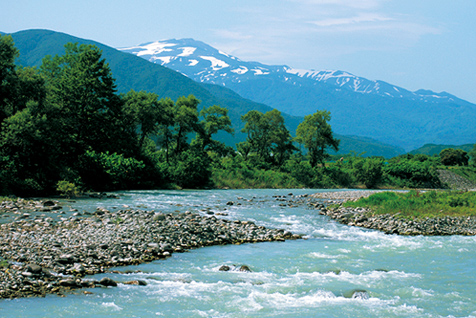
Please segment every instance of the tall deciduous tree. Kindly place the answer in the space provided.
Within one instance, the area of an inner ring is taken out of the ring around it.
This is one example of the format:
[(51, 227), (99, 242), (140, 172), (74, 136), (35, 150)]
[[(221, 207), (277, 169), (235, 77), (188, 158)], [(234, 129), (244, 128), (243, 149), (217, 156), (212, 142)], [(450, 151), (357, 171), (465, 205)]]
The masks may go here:
[(226, 149), (226, 145), (221, 142), (212, 139), (212, 135), (214, 135), (220, 131), (224, 131), (233, 135), (234, 131), (231, 125), (231, 121), (228, 115), (228, 109), (215, 105), (214, 105), (203, 109), (200, 113), (200, 115), (203, 119), (198, 128), (197, 135), (192, 144), (198, 146), (202, 150), (212, 150), (224, 155), (222, 152)]
[(264, 114), (255, 110), (250, 111), (241, 117), (242, 121), (245, 122), (245, 126), (242, 130), (242, 132), (247, 133), (247, 142), (251, 151), (257, 154), (259, 160), (281, 166), (296, 148), (292, 145), (291, 136), (284, 123), (284, 119), (279, 111), (275, 109)]
[(327, 148), (331, 148), (337, 151), (340, 141), (334, 138), (330, 124), (328, 123), (331, 119), (329, 111), (318, 111), (311, 115), (305, 116), (304, 120), (298, 127), (296, 133), (296, 140), (303, 145), (308, 150), (311, 166), (314, 167), (320, 162), (323, 166), (326, 160), (329, 156), (326, 151)]
[(143, 146), (145, 138), (153, 136), (158, 134), (162, 126), (168, 126), (172, 125), (173, 113), (173, 102), (170, 100), (158, 99), (158, 95), (154, 93), (150, 93), (143, 91), (137, 92), (132, 90), (123, 97), (125, 103), (124, 108), (125, 117), (130, 123), (130, 127), (138, 128), (140, 132), (139, 141), (139, 147)]
[(14, 114), (13, 109), (12, 100), (14, 96), (14, 88), (16, 84), (17, 76), (15, 69), (16, 68), (14, 63), (19, 54), (18, 51), (15, 47), (11, 36), (4, 36), (0, 35), (0, 123), (6, 118)]
[(174, 109), (174, 134), (173, 138), (175, 142), (175, 148), (174, 155), (177, 156), (188, 147), (187, 138), (188, 134), (194, 132), (198, 131), (199, 123), (198, 116), (198, 112), (197, 108), (200, 102), (199, 100), (192, 95), (186, 97), (181, 97), (176, 101)]

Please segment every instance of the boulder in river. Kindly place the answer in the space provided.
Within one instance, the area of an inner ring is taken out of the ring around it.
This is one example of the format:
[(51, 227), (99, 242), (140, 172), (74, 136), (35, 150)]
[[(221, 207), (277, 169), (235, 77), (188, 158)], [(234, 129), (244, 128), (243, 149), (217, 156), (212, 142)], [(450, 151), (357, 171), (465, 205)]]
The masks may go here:
[(100, 284), (107, 287), (110, 286), (114, 287), (118, 285), (117, 284), (115, 281), (108, 277), (106, 277), (102, 278), (99, 282), (99, 284)]
[(241, 265), (238, 270), (241, 272), (251, 272), (251, 269), (246, 265)]
[(219, 269), (219, 271), (229, 271), (230, 269), (230, 267), (226, 265), (222, 265)]
[(364, 300), (369, 299), (370, 296), (369, 295), (367, 291), (362, 289), (355, 289), (348, 292), (344, 293), (344, 297), (347, 298), (357, 299)]

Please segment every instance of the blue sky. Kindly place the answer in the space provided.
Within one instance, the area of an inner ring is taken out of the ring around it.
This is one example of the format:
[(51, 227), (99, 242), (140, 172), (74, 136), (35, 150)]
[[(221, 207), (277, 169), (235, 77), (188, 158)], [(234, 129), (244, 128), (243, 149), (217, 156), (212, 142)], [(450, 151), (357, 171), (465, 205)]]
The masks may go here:
[(470, 0), (228, 0), (184, 0), (174, 1), (152, 0), (98, 0), (68, 1), (60, 0), (3, 0), (0, 9), (0, 31), (10, 33), (22, 30), (36, 28), (49, 29), (100, 42), (115, 47), (125, 47), (152, 41), (174, 38), (194, 38), (247, 61), (257, 61), (267, 64), (283, 64), (296, 68), (321, 70), (325, 69), (342, 70), (373, 80), (383, 80), (410, 90), (429, 89), (439, 92), (446, 91), (476, 104), (476, 0)]

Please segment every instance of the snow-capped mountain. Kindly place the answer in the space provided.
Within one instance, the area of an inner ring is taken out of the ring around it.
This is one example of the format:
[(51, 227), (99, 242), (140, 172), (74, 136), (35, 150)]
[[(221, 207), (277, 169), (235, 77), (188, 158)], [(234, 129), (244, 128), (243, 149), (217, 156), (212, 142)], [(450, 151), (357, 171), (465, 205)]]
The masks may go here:
[(455, 144), (474, 143), (476, 139), (476, 131), (472, 127), (476, 126), (476, 105), (444, 92), (440, 93), (424, 90), (410, 91), (383, 81), (374, 81), (339, 70), (327, 70), (319, 71), (294, 69), (284, 65), (267, 65), (257, 62), (246, 62), (201, 42), (190, 39), (158, 41), (121, 49), (121, 51), (131, 53), (179, 72), (198, 82), (225, 86), (247, 99), (268, 105), (288, 114), (296, 116), (304, 116), (324, 109), (330, 111), (333, 130), (338, 134), (370, 137), (386, 143), (412, 150), (427, 143), (444, 144)]
[(373, 94), (387, 97), (404, 98), (429, 102), (439, 102), (443, 100), (453, 102), (459, 99), (447, 93), (437, 93), (430, 91), (421, 90), (414, 92), (390, 84), (383, 81), (375, 81), (360, 77), (344, 71), (334, 70), (323, 70), (319, 71), (296, 69), (283, 65), (267, 65), (256, 62), (246, 62), (210, 46), (202, 42), (191, 39), (172, 39), (147, 43), (132, 47), (119, 49), (123, 51), (134, 54), (150, 61), (173, 69), (197, 81), (202, 82), (227, 86), (231, 83), (237, 83), (258, 78), (272, 78), (287, 82), (297, 86), (304, 85), (304, 80), (311, 80), (318, 83), (324, 83), (335, 89), (343, 89), (364, 94)]

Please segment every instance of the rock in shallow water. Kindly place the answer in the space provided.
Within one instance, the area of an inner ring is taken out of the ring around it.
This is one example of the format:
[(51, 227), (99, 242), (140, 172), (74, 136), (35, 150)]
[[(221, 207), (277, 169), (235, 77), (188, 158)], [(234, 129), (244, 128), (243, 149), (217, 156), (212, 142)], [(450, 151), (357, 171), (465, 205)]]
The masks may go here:
[(113, 280), (111, 278), (105, 277), (103, 278), (99, 281), (99, 285), (100, 284), (107, 287), (109, 286), (116, 287), (117, 285), (117, 283)]

